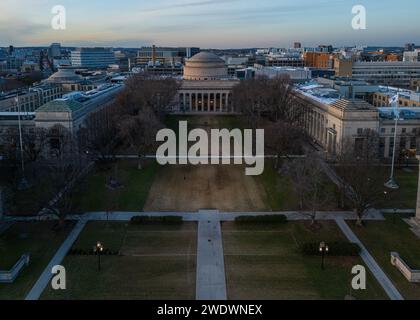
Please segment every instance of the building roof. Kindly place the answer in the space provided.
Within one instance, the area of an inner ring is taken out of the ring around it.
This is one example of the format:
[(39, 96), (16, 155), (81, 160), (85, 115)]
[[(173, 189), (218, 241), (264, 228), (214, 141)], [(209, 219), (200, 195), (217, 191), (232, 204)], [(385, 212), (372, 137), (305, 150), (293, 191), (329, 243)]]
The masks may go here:
[(340, 99), (331, 104), (332, 107), (335, 107), (344, 110), (375, 110), (377, 109), (370, 104), (363, 100), (359, 99), (354, 99), (350, 100), (346, 99)]
[(193, 56), (192, 58), (188, 59), (188, 62), (210, 63), (221, 63), (224, 65), (225, 65), (225, 61), (223, 59), (216, 55), (210, 52), (207, 52), (203, 51)]
[(57, 72), (50, 76), (46, 81), (46, 82), (53, 83), (75, 83), (79, 82), (83, 80), (83, 77), (75, 73), (75, 69), (69, 68), (60, 68)]
[(78, 110), (83, 107), (83, 104), (79, 102), (72, 99), (56, 99), (58, 100), (51, 101), (45, 104), (36, 110), (38, 114), (38, 112), (73, 112)]

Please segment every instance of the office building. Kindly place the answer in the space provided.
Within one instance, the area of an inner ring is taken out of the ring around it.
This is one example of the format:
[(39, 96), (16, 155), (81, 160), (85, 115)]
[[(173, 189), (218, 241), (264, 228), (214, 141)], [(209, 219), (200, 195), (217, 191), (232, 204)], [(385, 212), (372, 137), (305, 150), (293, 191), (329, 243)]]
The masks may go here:
[(116, 59), (112, 50), (108, 48), (79, 48), (71, 52), (71, 65), (74, 67), (92, 69), (106, 69), (110, 65), (115, 64)]

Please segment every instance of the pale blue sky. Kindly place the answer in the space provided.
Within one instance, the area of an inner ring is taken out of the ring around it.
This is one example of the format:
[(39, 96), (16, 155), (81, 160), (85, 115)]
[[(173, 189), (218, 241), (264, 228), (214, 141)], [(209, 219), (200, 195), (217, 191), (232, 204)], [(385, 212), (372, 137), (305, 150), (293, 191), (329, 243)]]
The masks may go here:
[[(64, 45), (96, 45), (136, 47), (151, 44), (174, 46), (179, 45), (219, 48), (289, 46), (295, 41), (300, 41), (306, 46), (312, 46), (320, 43), (338, 45), (402, 45), (408, 42), (420, 43), (420, 0), (414, 0), (262, 0), (78, 0), (0, 0), (0, 47), (12, 44), (17, 46), (28, 45), (47, 45), (53, 42), (60, 42)], [(51, 29), (51, 8), (55, 5), (65, 5), (67, 12), (67, 30), (59, 31)], [(352, 16), (351, 9), (355, 4), (363, 4), (367, 10), (367, 30), (354, 31), (351, 27)]]

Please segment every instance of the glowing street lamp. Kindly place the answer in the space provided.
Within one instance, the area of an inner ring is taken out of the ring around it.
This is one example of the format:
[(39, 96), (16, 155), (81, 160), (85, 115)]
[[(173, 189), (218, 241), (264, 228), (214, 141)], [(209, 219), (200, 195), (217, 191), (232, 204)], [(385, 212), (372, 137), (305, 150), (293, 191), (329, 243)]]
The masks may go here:
[(101, 255), (104, 249), (103, 245), (98, 241), (95, 247), (94, 248), (94, 252), (97, 254), (98, 258), (98, 271), (102, 270), (101, 269)]
[(328, 245), (324, 242), (321, 242), (319, 246), (319, 251), (321, 254), (322, 259), (321, 264), (321, 269), (324, 270), (325, 268), (324, 262), (325, 258), (325, 255), (328, 253), (329, 249)]

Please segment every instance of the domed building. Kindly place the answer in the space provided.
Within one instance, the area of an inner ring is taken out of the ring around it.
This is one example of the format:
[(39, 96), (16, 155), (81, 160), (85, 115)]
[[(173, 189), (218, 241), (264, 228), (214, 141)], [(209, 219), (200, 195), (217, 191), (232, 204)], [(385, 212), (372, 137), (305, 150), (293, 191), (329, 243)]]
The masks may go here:
[(76, 73), (77, 69), (69, 66), (64, 67), (60, 67), (57, 72), (53, 74), (47, 79), (42, 82), (46, 83), (61, 86), (64, 92), (83, 91), (87, 91), (92, 90), (97, 87), (97, 84), (90, 80), (88, 80), (82, 76)]
[(207, 52), (200, 52), (194, 56), (190, 59), (186, 61), (184, 69), (184, 79), (187, 80), (205, 81), (210, 80), (219, 80), (228, 77), (228, 70), (224, 60), (214, 54)]
[(200, 52), (185, 62), (183, 81), (182, 85), (179, 91), (179, 111), (186, 113), (233, 113), (232, 92), (233, 87), (239, 82), (228, 77), (228, 69), (223, 59), (212, 53), (208, 52)]

